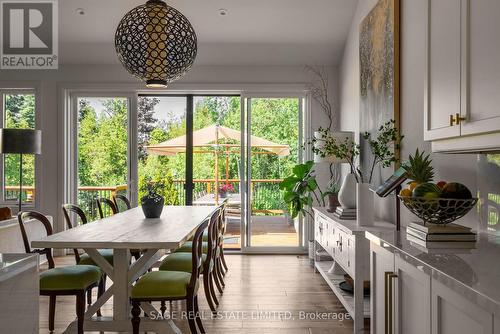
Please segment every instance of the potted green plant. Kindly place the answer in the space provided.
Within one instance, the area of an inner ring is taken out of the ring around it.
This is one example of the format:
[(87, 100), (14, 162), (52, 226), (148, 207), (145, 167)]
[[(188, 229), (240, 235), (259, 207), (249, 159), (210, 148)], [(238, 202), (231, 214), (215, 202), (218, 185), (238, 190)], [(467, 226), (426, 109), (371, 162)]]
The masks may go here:
[[(368, 175), (365, 175), (356, 163), (357, 158), (360, 152), (360, 146), (347, 140), (340, 141), (330, 135), (327, 129), (319, 129), (320, 137), (312, 139), (313, 148), (313, 152), (322, 156), (335, 156), (349, 163), (351, 171), (346, 177), (341, 188), (339, 196), (340, 202), (344, 208), (356, 208), (358, 224), (363, 225), (369, 225), (373, 222), (374, 208), (374, 203), (373, 194), (369, 188), (372, 181), (374, 171), (377, 164), (384, 168), (388, 167), (397, 161), (396, 152), (399, 150), (401, 141), (404, 138), (399, 133), (398, 129), (394, 120), (390, 120), (380, 126), (375, 136), (367, 132), (362, 135), (363, 139), (367, 142), (373, 156), (373, 160), (369, 164)], [(321, 145), (315, 145), (317, 141), (321, 141)], [(363, 203), (362, 207), (357, 204)]]
[(152, 180), (148, 180), (143, 184), (147, 192), (145, 196), (140, 199), (141, 203), (141, 207), (143, 211), (146, 218), (159, 218), (163, 209), (164, 203), (164, 197), (160, 195), (163, 189), (162, 190), (163, 185), (160, 183), (150, 181)]
[(299, 214), (308, 215), (313, 218), (312, 212), (310, 210), (315, 200), (324, 206), (324, 197), (317, 183), (313, 167), (315, 162), (311, 161), (307, 161), (306, 163), (296, 165), (293, 169), (293, 174), (285, 179), (279, 184), (280, 190), (284, 191), (283, 195), (283, 199), (287, 206), (290, 213), (291, 218), (295, 219)]
[(332, 179), (323, 193), (323, 198), (327, 198), (329, 200), (324, 202), (326, 202), (327, 210), (329, 212), (335, 212), (336, 208), (340, 205), (338, 196), (340, 191), (340, 187), (336, 181)]

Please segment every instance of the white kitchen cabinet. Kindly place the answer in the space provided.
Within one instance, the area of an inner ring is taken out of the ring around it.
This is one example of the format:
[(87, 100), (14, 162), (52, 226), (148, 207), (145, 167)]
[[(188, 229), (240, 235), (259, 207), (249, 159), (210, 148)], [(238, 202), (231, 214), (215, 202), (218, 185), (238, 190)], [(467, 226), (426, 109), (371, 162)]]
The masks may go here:
[(428, 0), (427, 62), (426, 85), (425, 118), (424, 116), (425, 127), (424, 140), (432, 140), (460, 136), (460, 127), (450, 125), (450, 116), (460, 112), (461, 84), (461, 37), (460, 33), (461, 25), (461, 0)]
[(429, 272), (425, 272), (421, 266), (414, 265), (399, 256), (395, 256), (389, 249), (374, 243), (370, 244), (370, 253), (372, 294), (371, 299), (371, 334), (431, 334), (431, 315), (430, 304), (431, 278)]
[[(491, 293), (486, 295), (477, 292), (477, 281), (481, 280), (476, 275), (475, 289), (453, 279), (443, 273), (443, 267), (465, 280), (468, 276), (462, 273), (472, 270), (466, 262), (460, 261), (458, 255), (442, 254), (424, 254), (406, 242), (401, 243), (402, 239), (395, 234), (391, 236), (386, 234), (381, 238), (368, 231), (367, 236), (370, 242), (371, 285), (371, 334), (500, 334), (500, 304), (491, 298)], [(489, 270), (486, 276), (496, 275)], [(440, 270), (434, 268), (434, 265), (440, 265)]]
[(500, 29), (500, 0), (463, 0), (462, 8), (465, 26), (465, 32), (463, 40), (466, 47), (464, 60), (466, 69), (463, 76), (467, 86), (464, 102), (464, 116), (467, 120), (461, 123), (461, 135), (468, 135), (489, 132), (500, 131), (500, 67), (498, 61), (500, 57), (500, 45), (498, 33)]
[(389, 314), (387, 313), (388, 301), (386, 298), (389, 291), (387, 291), (387, 282), (388, 284), (386, 273), (394, 273), (394, 254), (380, 246), (374, 243), (370, 243), (370, 271), (371, 293), (370, 304), (371, 324), (371, 334), (385, 334), (389, 318), (388, 319)]
[(395, 270), (396, 278), (394, 318), (395, 333), (408, 334), (431, 334), (431, 308), (429, 307), (431, 299), (431, 280), (430, 271), (426, 272), (424, 267), (420, 265), (411, 265), (411, 259), (403, 259), (400, 255), (395, 257)]
[(494, 314), (484, 310), (463, 296), (457, 293), (445, 285), (436, 280), (432, 280), (432, 303), (431, 307), (432, 313), (432, 334), (494, 334)]
[(425, 88), (424, 140), (431, 141), (433, 152), (457, 152), (494, 150), (499, 148), (500, 132), (500, 69), (498, 62), (500, 55), (500, 45), (497, 34), (500, 29), (500, 0), (426, 0), (428, 5), (427, 12), (427, 71)]

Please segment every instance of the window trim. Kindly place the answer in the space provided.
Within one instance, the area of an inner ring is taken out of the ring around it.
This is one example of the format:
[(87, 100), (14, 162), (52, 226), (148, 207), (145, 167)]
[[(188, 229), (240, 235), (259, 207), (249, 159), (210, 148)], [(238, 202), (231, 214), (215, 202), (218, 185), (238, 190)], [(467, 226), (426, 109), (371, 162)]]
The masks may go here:
[[(39, 130), (41, 122), (39, 110), (41, 110), (40, 96), (39, 89), (33, 85), (23, 87), (17, 87), (13, 88), (0, 86), (0, 128), (4, 128), (5, 122), (4, 106), (5, 104), (5, 95), (12, 95), (16, 94), (23, 95), (33, 94), (35, 97), (35, 129)], [(35, 155), (35, 190), (34, 195), (35, 197), (33, 202), (22, 201), (23, 209), (35, 209), (40, 206), (41, 184), (41, 155)], [(4, 164), (4, 155), (0, 153), (0, 180), (2, 186), (0, 188), (0, 205), (6, 206), (12, 209), (17, 207), (17, 201), (10, 201), (5, 199), (5, 187)]]

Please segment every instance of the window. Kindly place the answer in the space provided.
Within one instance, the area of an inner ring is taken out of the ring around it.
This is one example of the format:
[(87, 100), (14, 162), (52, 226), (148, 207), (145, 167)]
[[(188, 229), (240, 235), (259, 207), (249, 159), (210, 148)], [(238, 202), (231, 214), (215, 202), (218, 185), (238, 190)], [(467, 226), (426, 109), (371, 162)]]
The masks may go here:
[[(35, 120), (36, 116), (35, 107), (35, 93), (31, 90), (0, 90), (1, 101), (0, 110), (2, 116), (0, 124), (2, 128), (12, 128), (35, 129)], [(2, 158), (1, 170), (3, 179), (2, 196), (3, 203), (13, 203), (17, 202), (19, 195), (19, 189), (20, 181), (19, 170), (20, 156), (16, 154), (4, 154)], [(23, 158), (23, 186), (22, 199), (24, 203), (35, 203), (35, 171), (36, 167), (34, 155), (25, 155)]]

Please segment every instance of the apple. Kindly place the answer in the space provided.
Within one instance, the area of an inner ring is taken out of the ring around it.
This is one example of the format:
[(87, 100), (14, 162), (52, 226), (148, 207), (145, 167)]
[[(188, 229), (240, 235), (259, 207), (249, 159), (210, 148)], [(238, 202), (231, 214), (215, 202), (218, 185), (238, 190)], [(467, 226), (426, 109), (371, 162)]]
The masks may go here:
[(439, 181), (437, 184), (437, 186), (441, 189), (442, 189), (446, 186), (447, 182), (445, 181)]

